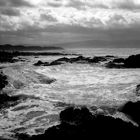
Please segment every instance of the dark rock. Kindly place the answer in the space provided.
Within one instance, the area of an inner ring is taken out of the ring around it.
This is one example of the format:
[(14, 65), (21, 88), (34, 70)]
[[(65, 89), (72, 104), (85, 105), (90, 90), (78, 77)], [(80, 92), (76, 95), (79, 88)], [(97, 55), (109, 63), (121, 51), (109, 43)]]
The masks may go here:
[(111, 61), (107, 63), (106, 66), (108, 68), (124, 68), (124, 64), (117, 64)]
[(62, 61), (67, 62), (69, 62), (70, 59), (65, 57), (61, 57), (63, 58), (57, 59), (57, 61), (62, 62)]
[(11, 53), (7, 52), (1, 52), (0, 50), (0, 63), (5, 63), (6, 62), (13, 63), (17, 61), (18, 60), (14, 60), (15, 55)]
[(56, 60), (52, 62), (47, 66), (59, 65), (63, 64), (61, 63), (63, 62), (60, 62)]
[(75, 58), (71, 58), (70, 57), (69, 62), (72, 63), (80, 61), (89, 61), (89, 60), (88, 56), (87, 58), (82, 56), (80, 56)]
[(38, 66), (44, 66), (44, 65), (49, 63), (45, 62), (45, 63), (39, 60), (38, 62), (33, 65)]
[(15, 105), (16, 101), (20, 99), (19, 98), (18, 96), (11, 96), (11, 97), (4, 93), (0, 94), (0, 109), (9, 107)]
[(128, 102), (123, 106), (119, 109), (119, 111), (124, 113), (124, 114), (128, 115), (129, 118), (130, 116), (130, 120), (131, 119), (140, 125), (140, 101), (136, 102), (129, 102), (131, 101)]
[(39, 61), (33, 65), (38, 66), (47, 66), (60, 65), (66, 63), (86, 63), (90, 64), (93, 63), (97, 63), (105, 61), (107, 61), (107, 58), (103, 57), (95, 57), (92, 59), (89, 57), (77, 56), (79, 57), (69, 58), (65, 58), (67, 57), (60, 58), (51, 62), (52, 63), (43, 62)]
[(9, 95), (4, 92), (0, 94), (0, 110), (11, 107), (11, 106), (15, 106), (16, 105), (20, 102), (28, 99), (40, 100), (41, 99), (32, 95), (24, 95), (20, 94), (22, 95), (11, 96)]
[(128, 58), (125, 59), (125, 67), (128, 68), (140, 68), (140, 54), (136, 54), (138, 55), (133, 55), (128, 57)]
[(136, 54), (138, 55), (132, 55), (125, 59), (121, 58), (113, 59), (115, 60), (111, 61), (108, 63), (106, 65), (107, 68), (140, 68), (140, 54)]
[(66, 109), (60, 113), (60, 119), (62, 123), (66, 123), (72, 125), (80, 125), (82, 123), (87, 122), (92, 120), (92, 115), (87, 108), (80, 108), (80, 109), (78, 108), (70, 107)]
[(7, 76), (2, 73), (4, 72), (0, 72), (0, 90), (1, 90), (8, 84), (7, 77)]
[(111, 62), (116, 63), (124, 63), (125, 61), (125, 59), (123, 58), (119, 58), (115, 59)]
[(98, 56), (95, 57), (92, 59), (88, 61), (92, 63), (97, 63), (107, 61), (107, 58), (103, 57), (96, 57)]
[[(45, 131), (45, 133), (40, 135), (29, 137), (22, 135), (26, 140), (36, 140), (41, 139), (39, 140), (54, 139), (84, 139), (82, 138), (87, 139), (95, 138), (97, 137), (99, 139), (103, 138), (112, 139), (112, 136), (115, 136), (115, 138), (125, 137), (130, 136), (128, 137), (133, 136), (133, 138), (137, 136), (139, 136), (139, 128), (136, 127), (130, 123), (124, 122), (124, 121), (120, 119), (116, 119), (110, 116), (98, 115), (92, 115), (92, 114), (86, 107), (78, 108), (71, 107), (66, 109), (60, 113), (60, 118), (61, 124), (56, 126), (54, 126)], [(20, 137), (20, 136), (21, 135), (17, 136)]]
[(139, 96), (140, 96), (140, 84), (136, 86), (136, 95)]

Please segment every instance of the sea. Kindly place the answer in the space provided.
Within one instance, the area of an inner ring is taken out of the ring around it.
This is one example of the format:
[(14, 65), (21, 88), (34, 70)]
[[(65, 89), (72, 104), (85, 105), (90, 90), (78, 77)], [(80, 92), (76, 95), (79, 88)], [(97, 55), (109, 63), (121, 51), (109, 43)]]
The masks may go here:
[(74, 47), (76, 48), (72, 47), (74, 48), (65, 48), (66, 51), (70, 53), (74, 53), (79, 54), (86, 56), (101, 56), (110, 55), (122, 57), (128, 57), (130, 55), (140, 54), (140, 48), (132, 48), (134, 47), (130, 48), (110, 48), (112, 47), (104, 48), (87, 48), (89, 47), (85, 48), (87, 47), (83, 48), (78, 48)]
[[(1, 109), (0, 116), (0, 139), (14, 140), (18, 140), (15, 136), (22, 134), (34, 135), (38, 135), (44, 133), (44, 131), (53, 126), (60, 124), (59, 114), (64, 109), (69, 106), (85, 106), (90, 109), (94, 106), (100, 108), (101, 106), (114, 107), (122, 106), (124, 104), (129, 101), (133, 101), (140, 100), (140, 97), (136, 96), (136, 87), (140, 82), (140, 69), (111, 69), (101, 66), (97, 64), (81, 63), (65, 63), (61, 65), (45, 66), (34, 66), (34, 62), (35, 63), (39, 61), (46, 62), (50, 62), (59, 58), (66, 57), (79, 57), (76, 55), (64, 55), (57, 56), (51, 55), (53, 56), (28, 56), (30, 57), (24, 56), (26, 61), (22, 62), (10, 63), (3, 64), (1, 69), (8, 78), (8, 85), (3, 89), (3, 93), (12, 96), (18, 96), (21, 100), (17, 101), (12, 105)], [(65, 48), (62, 52), (71, 54), (75, 54), (82, 55), (86, 57), (102, 56), (111, 55), (121, 57), (127, 57), (136, 54), (140, 54), (140, 48), (88, 48)], [(119, 112), (115, 112), (117, 113), (110, 115), (115, 118), (116, 117), (126, 121), (131, 121), (124, 115)]]

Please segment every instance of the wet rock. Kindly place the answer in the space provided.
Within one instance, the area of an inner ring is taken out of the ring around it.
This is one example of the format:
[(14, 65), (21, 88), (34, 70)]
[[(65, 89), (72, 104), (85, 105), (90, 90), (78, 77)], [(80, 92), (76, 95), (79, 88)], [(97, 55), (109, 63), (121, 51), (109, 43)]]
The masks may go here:
[(63, 58), (57, 59), (57, 61), (62, 62), (69, 62), (70, 59), (65, 57), (61, 57)]
[(88, 61), (92, 63), (97, 63), (107, 61), (107, 58), (103, 57), (96, 57), (98, 56), (95, 57), (92, 59)]
[(108, 68), (124, 68), (124, 64), (119, 63), (119, 65), (117, 62), (117, 64), (111, 61), (107, 63), (106, 66)]
[(125, 59), (123, 58), (119, 58), (115, 59), (111, 62), (116, 63), (124, 63), (125, 61)]
[(12, 59), (16, 56), (12, 53), (1, 51), (0, 51), (0, 63), (7, 63), (5, 62), (13, 63), (17, 61), (17, 60)]
[(0, 95), (0, 111), (2, 109), (9, 108), (9, 107), (17, 105), (19, 102), (29, 99), (40, 100), (40, 98), (30, 95), (19, 95), (11, 96), (4, 92), (3, 91)]
[(71, 63), (83, 61), (87, 62), (91, 59), (87, 57), (88, 58), (81, 56), (74, 58), (70, 58), (69, 61)]
[(98, 139), (103, 138), (112, 139), (112, 135), (113, 135), (118, 138), (120, 137), (133, 136), (139, 136), (139, 129), (131, 124), (131, 123), (124, 122), (124, 121), (120, 119), (116, 119), (112, 117), (108, 116), (100, 115), (92, 115), (92, 113), (85, 107), (77, 108), (71, 107), (66, 109), (60, 113), (60, 118), (61, 124), (56, 126), (54, 126), (45, 131), (45, 133), (40, 135), (29, 137), (22, 135), (23, 137), (29, 140), (35, 140), (42, 139), (40, 140), (53, 139), (55, 138), (60, 139), (90, 139), (93, 137), (98, 137)]
[(80, 124), (85, 122), (88, 121), (92, 120), (92, 115), (87, 108), (83, 107), (84, 108), (78, 108), (70, 107), (66, 109), (60, 113), (60, 117), (61, 123), (66, 123), (72, 125), (80, 125)]
[(38, 62), (33, 65), (36, 66), (49, 66), (58, 65), (62, 64), (62, 63), (56, 60), (51, 62), (52, 63), (47, 62), (43, 62), (39, 60)]
[(11, 97), (4, 93), (2, 94), (0, 94), (0, 109), (9, 107), (15, 105), (16, 101), (20, 99), (19, 98), (18, 96), (11, 96)]
[(63, 64), (61, 63), (63, 62), (60, 62), (56, 60), (52, 62), (47, 66), (59, 65)]
[(140, 68), (140, 54), (136, 54), (138, 55), (132, 55), (125, 59), (125, 67), (128, 68)]
[(93, 63), (97, 63), (101, 62), (106, 61), (109, 59), (105, 57), (96, 57), (92, 58), (88, 57), (78, 56), (79, 57), (69, 58), (65, 58), (67, 57), (60, 58), (51, 62), (52, 63), (43, 62), (39, 61), (33, 65), (38, 66), (47, 66), (60, 65), (66, 63), (85, 63), (89, 64)]
[(140, 68), (140, 62), (139, 64), (140, 58), (140, 54), (136, 54), (138, 55), (132, 55), (125, 59), (121, 58), (113, 59), (115, 60), (111, 61), (108, 63), (106, 65), (107, 68)]
[(121, 112), (122, 112), (132, 119), (132, 120), (140, 125), (140, 101), (136, 102), (129, 102), (131, 101), (128, 102), (118, 110)]
[(136, 95), (139, 96), (140, 96), (140, 84), (136, 86)]
[(7, 76), (2, 73), (4, 72), (0, 72), (0, 90), (1, 90), (8, 84), (7, 77)]
[(38, 62), (33, 65), (36, 66), (45, 66), (50, 64), (47, 62), (43, 62), (39, 60)]

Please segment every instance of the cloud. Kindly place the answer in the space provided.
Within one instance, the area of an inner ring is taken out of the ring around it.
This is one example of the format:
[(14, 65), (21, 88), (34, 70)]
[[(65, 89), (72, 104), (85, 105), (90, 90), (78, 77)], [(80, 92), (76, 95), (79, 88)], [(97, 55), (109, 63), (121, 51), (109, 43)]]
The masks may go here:
[(51, 15), (47, 14), (41, 14), (40, 16), (40, 20), (43, 21), (56, 22), (57, 22), (57, 19)]
[(20, 11), (16, 9), (10, 8), (1, 8), (0, 10), (0, 14), (3, 15), (10, 16), (8, 17), (13, 16), (20, 16)]
[(113, 0), (110, 2), (110, 8), (115, 8), (122, 9), (131, 10), (135, 10), (140, 9), (140, 2), (139, 4), (138, 0), (124, 0), (120, 1), (122, 0), (115, 1), (117, 0), (113, 1)]
[(72, 7), (80, 10), (81, 9), (85, 9), (86, 3), (84, 1), (72, 0), (70, 1), (64, 6), (68, 7)]
[(0, 0), (0, 7), (6, 6), (9, 7), (32, 7), (32, 5), (28, 2), (24, 0)]
[(75, 8), (81, 9), (87, 7), (97, 8), (108, 9), (120, 9), (133, 10), (140, 9), (140, 4), (139, 0), (72, 0), (68, 2), (67, 6), (69, 6)]
[[(129, 38), (133, 38), (130, 33), (134, 35), (137, 39), (136, 34), (140, 35), (138, 30), (140, 26), (140, 9), (139, 11), (140, 4), (140, 0), (29, 0), (0, 0), (0, 28), (1, 34), (8, 33), (13, 41), (19, 35), (27, 41), (32, 40), (32, 41), (36, 38), (43, 38), (47, 37), (50, 38), (49, 39), (54, 36), (54, 40), (62, 39), (62, 41), (67, 38), (71, 40), (76, 38), (79, 39), (78, 35), (83, 39), (84, 37), (88, 39), (90, 36), (94, 38), (98, 37), (105, 38), (113, 38), (111, 37), (119, 38), (125, 36)], [(60, 34), (63, 34), (63, 39), (59, 37), (55, 37)], [(48, 37), (48, 36), (49, 32), (51, 37)], [(72, 38), (69, 38), (71, 34)], [(37, 34), (37, 36), (33, 36)], [(7, 36), (7, 34), (4, 35)]]

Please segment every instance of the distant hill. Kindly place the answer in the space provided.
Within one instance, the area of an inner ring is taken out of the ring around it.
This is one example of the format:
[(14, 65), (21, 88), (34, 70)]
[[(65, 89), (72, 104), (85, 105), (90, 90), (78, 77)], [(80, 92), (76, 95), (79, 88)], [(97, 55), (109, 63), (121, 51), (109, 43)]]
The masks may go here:
[(63, 50), (63, 48), (54, 46), (43, 46), (45, 47), (37, 46), (31, 46), (17, 45), (3, 44), (5, 45), (0, 45), (0, 51), (43, 51), (47, 50), (45, 51), (50, 50)]

